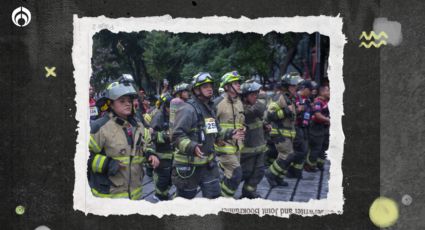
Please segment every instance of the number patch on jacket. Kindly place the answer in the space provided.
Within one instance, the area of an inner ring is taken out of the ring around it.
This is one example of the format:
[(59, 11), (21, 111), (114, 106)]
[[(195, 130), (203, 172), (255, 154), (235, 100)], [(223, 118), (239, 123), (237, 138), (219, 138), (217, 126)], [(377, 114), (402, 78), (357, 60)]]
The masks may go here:
[(96, 106), (92, 106), (91, 108), (90, 106), (90, 116), (97, 116), (98, 115), (98, 111)]
[(217, 126), (214, 118), (206, 118), (205, 121), (205, 127), (206, 125), (205, 130), (206, 134), (209, 134), (218, 133)]

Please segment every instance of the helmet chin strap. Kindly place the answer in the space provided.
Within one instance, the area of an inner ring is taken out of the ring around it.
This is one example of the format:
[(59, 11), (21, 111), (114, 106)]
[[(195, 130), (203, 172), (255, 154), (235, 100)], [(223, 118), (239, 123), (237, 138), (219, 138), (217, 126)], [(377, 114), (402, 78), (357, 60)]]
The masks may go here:
[(240, 96), (240, 95), (235, 89), (231, 83), (230, 86), (235, 94), (236, 94), (236, 97)]

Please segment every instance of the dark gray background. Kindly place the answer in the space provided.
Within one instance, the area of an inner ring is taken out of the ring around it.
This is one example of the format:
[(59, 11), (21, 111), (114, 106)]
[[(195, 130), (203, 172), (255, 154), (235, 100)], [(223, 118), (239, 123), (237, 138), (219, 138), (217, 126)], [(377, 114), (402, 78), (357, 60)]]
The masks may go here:
[[(394, 21), (400, 22), (402, 26), (403, 42), (397, 47), (388, 46), (380, 50), (380, 54), (381, 114), (381, 165), (380, 173), (381, 195), (393, 198), (398, 202), (400, 211), (400, 220), (390, 229), (425, 229), (425, 193), (425, 174), (424, 167), (425, 159), (424, 155), (425, 139), (425, 83), (424, 79), (425, 73), (425, 59), (423, 54), (425, 50), (425, 23), (423, 11), (425, 7), (425, 1), (381, 1), (380, 15)], [(404, 195), (412, 196), (412, 204), (404, 205), (401, 201)]]
[[(400, 1), (396, 4), (391, 1), (362, 1), (358, 2), (333, 0), (311, 1), (304, 0), (292, 1), (224, 1), (196, 1), (196, 6), (190, 1), (165, 0), (131, 1), (43, 1), (38, 0), (16, 1), (8, 0), (3, 2), (0, 12), (0, 73), (1, 143), (0, 174), (1, 188), (0, 221), (2, 229), (33, 229), (43, 224), (53, 229), (248, 229), (287, 229), (375, 229), (368, 216), (369, 205), (381, 194), (395, 199), (400, 207), (400, 219), (393, 229), (419, 229), (425, 225), (419, 218), (424, 215), (422, 188), (425, 174), (421, 170), (424, 161), (422, 157), (423, 117), (425, 110), (420, 107), (425, 95), (422, 90), (423, 59), (418, 53), (425, 48), (421, 38), (424, 32), (422, 19), (424, 4), (420, 1)], [(80, 16), (137, 17), (169, 14), (174, 17), (198, 17), (215, 15), (236, 17), (245, 16), (251, 18), (275, 16), (291, 16), (324, 15), (335, 16), (340, 13), (343, 18), (344, 26), (343, 31), (348, 40), (344, 50), (344, 81), (345, 85), (343, 127), (346, 138), (343, 163), (345, 204), (343, 215), (306, 218), (293, 215), (290, 219), (224, 214), (201, 217), (195, 216), (183, 217), (169, 216), (161, 218), (139, 215), (100, 217), (73, 210), (74, 160), (77, 122), (75, 118), (75, 88), (71, 55), (73, 32), (72, 20), (75, 13)], [(401, 22), (404, 40), (399, 47), (384, 46), (379, 49), (358, 48), (361, 31), (372, 31), (373, 20), (378, 17), (384, 17)], [(22, 5), (32, 12), (32, 21), (27, 27), (19, 28), (12, 23), (10, 15), (15, 8)], [(57, 78), (45, 78), (44, 66), (56, 66)], [(401, 197), (404, 193), (413, 196), (413, 202), (409, 207), (401, 204)], [(26, 212), (21, 217), (15, 214), (16, 205), (26, 206)]]

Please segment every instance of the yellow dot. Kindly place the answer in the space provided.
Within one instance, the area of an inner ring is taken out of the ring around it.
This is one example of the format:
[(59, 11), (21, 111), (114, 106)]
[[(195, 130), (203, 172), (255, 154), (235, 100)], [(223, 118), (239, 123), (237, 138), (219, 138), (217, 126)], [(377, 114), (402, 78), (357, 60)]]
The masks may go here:
[(383, 197), (378, 197), (372, 204), (369, 211), (369, 215), (372, 222), (377, 226), (381, 228), (384, 228), (389, 227), (396, 223), (397, 220), (399, 216), (398, 206), (396, 202), (393, 200), (389, 198)]
[(25, 207), (21, 205), (20, 205), (16, 207), (15, 210), (16, 214), (21, 215), (23, 215), (25, 212)]

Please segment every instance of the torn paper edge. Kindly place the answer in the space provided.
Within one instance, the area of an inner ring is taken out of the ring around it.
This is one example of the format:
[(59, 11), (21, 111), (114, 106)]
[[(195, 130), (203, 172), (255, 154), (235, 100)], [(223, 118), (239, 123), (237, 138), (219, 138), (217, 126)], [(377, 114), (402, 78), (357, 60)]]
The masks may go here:
[[(173, 18), (169, 15), (149, 17), (112, 19), (104, 16), (80, 18), (74, 14), (73, 19), (74, 28), (72, 56), (76, 89), (76, 118), (78, 122), (78, 132), (75, 158), (74, 209), (87, 213), (99, 215), (128, 215), (137, 213), (143, 215), (153, 215), (159, 217), (172, 214), (181, 216), (194, 215), (218, 214), (220, 211), (245, 214), (272, 215), (282, 217), (289, 217), (288, 209), (294, 214), (306, 216), (332, 214), (330, 213), (342, 214), (344, 201), (342, 182), (343, 175), (341, 166), (345, 136), (342, 127), (343, 103), (343, 93), (345, 88), (343, 80), (343, 51), (346, 38), (342, 31), (343, 25), (342, 17), (320, 16), (272, 17), (250, 19), (245, 17), (235, 18), (217, 16), (198, 18)], [(331, 163), (330, 168), (329, 191), (326, 199), (314, 200), (307, 202), (274, 201), (262, 199), (249, 200), (245, 199), (240, 200), (225, 198), (219, 198), (211, 200), (203, 198), (188, 200), (179, 197), (167, 202), (152, 203), (144, 200), (136, 201), (124, 199), (111, 199), (94, 197), (90, 190), (87, 177), (88, 144), (90, 128), (89, 123), (89, 80), (92, 73), (91, 62), (92, 53), (93, 35), (103, 29), (107, 29), (114, 33), (148, 31), (156, 30), (177, 33), (184, 32), (195, 33), (199, 32), (207, 34), (216, 33), (224, 34), (239, 31), (245, 33), (252, 32), (264, 35), (272, 31), (281, 33), (292, 32), (303, 32), (312, 33), (317, 32), (330, 37), (330, 49), (328, 74), (331, 92), (331, 99), (329, 103), (331, 117), (330, 142), (328, 157)]]

